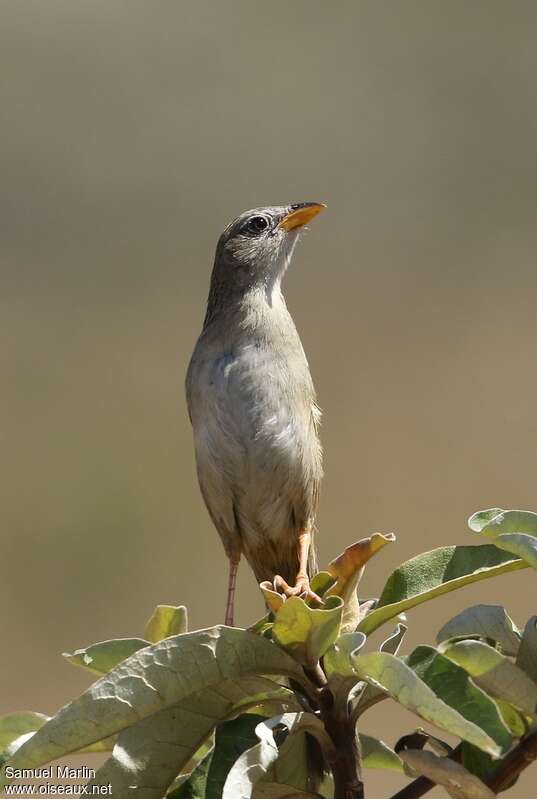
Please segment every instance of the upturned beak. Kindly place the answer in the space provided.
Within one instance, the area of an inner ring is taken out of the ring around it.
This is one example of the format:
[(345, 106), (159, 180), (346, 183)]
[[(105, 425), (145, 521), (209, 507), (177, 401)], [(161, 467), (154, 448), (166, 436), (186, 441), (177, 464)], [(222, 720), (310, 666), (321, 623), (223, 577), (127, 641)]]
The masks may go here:
[(322, 203), (302, 203), (297, 205), (291, 206), (291, 210), (280, 222), (278, 227), (282, 228), (287, 231), (300, 227), (306, 224), (318, 214), (326, 208), (326, 205)]

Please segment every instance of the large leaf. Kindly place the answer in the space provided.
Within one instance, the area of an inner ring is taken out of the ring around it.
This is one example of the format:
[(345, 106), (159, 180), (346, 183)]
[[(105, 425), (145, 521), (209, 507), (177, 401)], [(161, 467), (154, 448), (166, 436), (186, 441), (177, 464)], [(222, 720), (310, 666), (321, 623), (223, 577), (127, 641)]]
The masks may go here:
[(364, 734), (359, 734), (360, 745), (362, 760), (362, 764), (364, 768), (379, 769), (387, 769), (400, 772), (404, 772), (403, 764), (395, 751), (382, 741)]
[(501, 753), (501, 749), (491, 736), (473, 722), (467, 719), (437, 696), (417, 674), (399, 658), (388, 653), (377, 652), (363, 655), (351, 656), (349, 666), (359, 678), (365, 680), (391, 696), (402, 705), (422, 718), (464, 740), (469, 741), (490, 754), (497, 756)]
[(420, 750), (408, 750), (399, 754), (401, 758), (414, 775), (418, 775), (426, 777), (433, 782), (444, 787), (452, 799), (494, 799), (495, 795), (480, 779), (472, 774), (460, 764), (446, 757), (439, 757), (431, 752)]
[(532, 616), (528, 621), (525, 627), (517, 655), (516, 664), (519, 668), (523, 669), (528, 676), (533, 682), (537, 682), (537, 616)]
[(357, 628), (368, 635), (384, 623), (411, 608), (441, 595), (458, 589), (468, 584), (493, 577), (503, 573), (528, 567), (524, 561), (491, 545), (479, 546), (455, 546), (439, 548), (419, 555), (404, 563), (389, 577), (379, 601), (378, 606), (361, 621)]
[(465, 669), (472, 677), (475, 683), (488, 693), (513, 705), (528, 716), (537, 717), (537, 687), (523, 670), (519, 668), (495, 649), (480, 641), (468, 640), (441, 645), (440, 650), (445, 656)]
[(17, 751), (10, 765), (29, 768), (38, 766), (119, 732), (154, 714), (171, 707), (194, 693), (216, 685), (226, 679), (239, 679), (260, 674), (283, 674), (303, 683), (304, 675), (297, 663), (273, 643), (249, 631), (219, 626), (209, 629), (169, 638), (139, 651), (121, 663), (111, 672), (96, 682), (80, 697), (63, 708), (23, 746)]
[(426, 646), (418, 646), (406, 660), (407, 664), (436, 695), (468, 720), (486, 732), (498, 745), (504, 751), (508, 749), (512, 742), (510, 733), (495, 702), (480, 688), (474, 684), (466, 671), (455, 663), (437, 652), (434, 648)]
[(343, 602), (340, 597), (327, 597), (322, 608), (310, 608), (300, 597), (292, 597), (286, 600), (277, 612), (273, 627), (273, 635), (276, 642), (283, 648), (292, 654), (294, 658), (305, 665), (314, 666), (326, 651), (334, 642), (337, 638), (339, 633), (343, 607)]
[(504, 652), (509, 655), (516, 655), (520, 642), (520, 634), (516, 626), (503, 607), (498, 605), (477, 604), (462, 611), (445, 624), (439, 632), (436, 639), (439, 643), (455, 637), (468, 637), (475, 636), (494, 641), (499, 644)]
[(180, 634), (186, 633), (188, 628), (187, 611), (186, 606), (158, 605), (146, 625), (144, 632), (145, 637), (150, 643), (155, 643), (168, 637)]
[[(143, 791), (144, 799), (159, 799), (179, 773), (184, 773), (201, 746), (209, 740), (213, 729), (227, 719), (257, 706), (269, 713), (300, 710), (292, 692), (267, 679), (253, 676), (238, 680), (227, 680), (191, 695), (176, 705), (144, 719), (121, 733), (111, 758), (98, 770), (91, 784), (101, 786), (111, 783), (116, 799), (130, 795), (131, 790)], [(200, 771), (192, 781), (199, 787), (200, 783)], [(215, 762), (216, 769), (220, 761)]]
[(468, 522), (470, 529), (492, 539), (496, 546), (525, 560), (532, 568), (537, 569), (537, 513), (519, 510), (504, 510), (496, 508), (475, 513), (471, 516)]
[(127, 638), (125, 639), (114, 639), (101, 642), (76, 650), (72, 653), (63, 653), (63, 655), (70, 663), (100, 676), (106, 674), (121, 662), (136, 652), (150, 645), (149, 641), (137, 638)]
[(345, 604), (342, 623), (342, 632), (353, 632), (356, 628), (359, 618), (359, 605), (356, 591), (366, 563), (381, 549), (388, 544), (395, 541), (395, 536), (391, 534), (384, 535), (376, 533), (349, 546), (328, 565), (328, 573), (336, 580), (335, 584), (327, 591), (327, 595), (338, 596), (344, 600)]

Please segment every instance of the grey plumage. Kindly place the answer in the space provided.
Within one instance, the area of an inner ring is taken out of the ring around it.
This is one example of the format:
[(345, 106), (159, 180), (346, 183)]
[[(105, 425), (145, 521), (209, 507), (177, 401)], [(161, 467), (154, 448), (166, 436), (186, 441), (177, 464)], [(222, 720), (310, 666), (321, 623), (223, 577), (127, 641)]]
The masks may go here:
[[(306, 357), (296, 329), (281, 292), (281, 281), (292, 256), (303, 221), (321, 210), (320, 204), (296, 205), (249, 210), (228, 226), (218, 241), (204, 326), (188, 368), (186, 386), (188, 407), (193, 429), (198, 477), (205, 503), (230, 559), (245, 555), (258, 580), (272, 580), (278, 573), (291, 585), (296, 578), (299, 564), (297, 538), (300, 531), (313, 529), (322, 472), (322, 455), (318, 432), (320, 414)], [(309, 572), (313, 569), (314, 547), (310, 547)]]

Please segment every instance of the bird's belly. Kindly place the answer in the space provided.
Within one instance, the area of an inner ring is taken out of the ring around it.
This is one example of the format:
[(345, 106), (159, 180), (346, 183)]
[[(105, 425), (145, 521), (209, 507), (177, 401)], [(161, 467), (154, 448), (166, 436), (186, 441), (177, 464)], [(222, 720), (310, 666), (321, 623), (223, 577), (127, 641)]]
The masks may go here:
[(296, 559), (296, 537), (298, 529), (310, 520), (314, 511), (317, 482), (320, 475), (320, 449), (311, 421), (311, 406), (308, 402), (308, 393), (300, 390), (301, 375), (284, 373), (272, 359), (259, 360), (256, 353), (248, 352), (235, 356), (223, 355), (204, 364), (191, 405), (200, 483), (208, 505), (214, 504), (212, 517), (224, 515), (216, 511), (224, 506), (226, 495), (232, 504), (235, 526), (240, 534), (241, 548), (258, 575), (262, 568), (288, 573)]

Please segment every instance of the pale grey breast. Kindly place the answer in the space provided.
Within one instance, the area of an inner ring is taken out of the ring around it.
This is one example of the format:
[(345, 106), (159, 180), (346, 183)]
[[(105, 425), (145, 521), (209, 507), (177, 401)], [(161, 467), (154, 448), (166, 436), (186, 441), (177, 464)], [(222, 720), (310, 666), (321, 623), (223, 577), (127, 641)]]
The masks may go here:
[[(322, 470), (320, 445), (317, 433), (319, 414), (308, 366), (297, 332), (283, 303), (265, 310), (261, 334), (235, 324), (227, 328), (226, 335), (214, 336), (210, 327), (204, 331), (194, 352), (187, 378), (187, 396), (193, 426), (199, 481), (206, 504), (228, 552), (238, 548), (246, 555), (260, 580), (260, 573), (292, 572), (292, 565), (280, 570), (278, 561), (296, 557), (296, 530), (313, 522)], [(258, 550), (263, 550), (263, 565), (259, 563)], [(287, 346), (281, 347), (283, 335)]]

